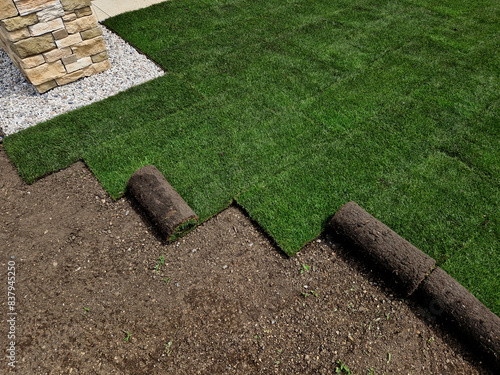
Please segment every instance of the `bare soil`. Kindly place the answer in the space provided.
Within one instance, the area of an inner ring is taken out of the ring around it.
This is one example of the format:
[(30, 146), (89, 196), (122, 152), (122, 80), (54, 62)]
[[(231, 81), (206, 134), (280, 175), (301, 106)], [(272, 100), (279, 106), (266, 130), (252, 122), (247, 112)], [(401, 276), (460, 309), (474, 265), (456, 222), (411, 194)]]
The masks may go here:
[(287, 258), (238, 207), (230, 207), (173, 244), (164, 244), (128, 197), (113, 202), (82, 162), (28, 186), (19, 177), (4, 152), (0, 150), (0, 220), (1, 310), (0, 341), (3, 354), (9, 349), (7, 288), (8, 262), (14, 260), (16, 269), (15, 290), (15, 369), (8, 366), (9, 360), (2, 354), (0, 373), (45, 374), (331, 374), (339, 373), (376, 374), (488, 374), (488, 370), (455, 338), (434, 323), (423, 319), (426, 313), (411, 301), (403, 301), (328, 235), (322, 236), (303, 248), (296, 257)]

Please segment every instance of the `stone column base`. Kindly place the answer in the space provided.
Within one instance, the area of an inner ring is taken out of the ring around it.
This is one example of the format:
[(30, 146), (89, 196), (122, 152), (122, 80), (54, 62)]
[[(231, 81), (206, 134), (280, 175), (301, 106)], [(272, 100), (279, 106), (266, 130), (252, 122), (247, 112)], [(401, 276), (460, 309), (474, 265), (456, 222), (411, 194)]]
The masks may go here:
[(41, 94), (51, 89), (106, 70), (110, 68), (106, 46), (96, 18), (90, 6), (90, 0), (0, 0), (0, 45), (7, 53), (15, 64)]

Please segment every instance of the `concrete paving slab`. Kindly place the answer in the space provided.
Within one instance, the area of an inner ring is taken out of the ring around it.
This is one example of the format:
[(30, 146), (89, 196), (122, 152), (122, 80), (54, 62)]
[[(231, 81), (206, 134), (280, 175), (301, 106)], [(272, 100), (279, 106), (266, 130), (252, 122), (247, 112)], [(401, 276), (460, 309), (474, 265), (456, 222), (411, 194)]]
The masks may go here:
[(93, 0), (92, 5), (93, 11), (99, 21), (103, 21), (107, 18), (112, 17), (125, 12), (132, 11), (150, 6), (154, 4), (163, 2), (168, 0)]

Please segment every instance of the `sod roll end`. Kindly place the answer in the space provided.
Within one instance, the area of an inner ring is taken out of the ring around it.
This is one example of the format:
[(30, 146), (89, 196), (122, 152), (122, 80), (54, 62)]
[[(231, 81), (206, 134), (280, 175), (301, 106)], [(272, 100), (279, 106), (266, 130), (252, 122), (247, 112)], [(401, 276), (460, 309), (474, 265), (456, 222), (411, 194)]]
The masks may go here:
[(500, 371), (500, 318), (492, 312), (485, 306), (465, 288), (443, 270), (438, 267), (423, 281), (419, 288), (417, 293), (419, 298), (423, 300), (423, 305), (434, 315), (443, 318), (458, 328), (458, 330), (467, 336), (475, 348), (483, 352), (492, 363), (494, 368)]
[(329, 223), (330, 228), (346, 242), (356, 247), (362, 254), (366, 256), (385, 272), (403, 295), (410, 296), (435, 265), (435, 261), (413, 245), (401, 237), (384, 224), (368, 213), (354, 202), (349, 202), (340, 208)]
[(155, 226), (160, 234), (168, 240), (172, 239), (178, 229), (189, 223), (197, 221), (198, 217), (195, 213), (169, 183), (154, 165), (148, 165), (136, 171), (129, 180), (127, 184), (127, 190), (136, 200)]

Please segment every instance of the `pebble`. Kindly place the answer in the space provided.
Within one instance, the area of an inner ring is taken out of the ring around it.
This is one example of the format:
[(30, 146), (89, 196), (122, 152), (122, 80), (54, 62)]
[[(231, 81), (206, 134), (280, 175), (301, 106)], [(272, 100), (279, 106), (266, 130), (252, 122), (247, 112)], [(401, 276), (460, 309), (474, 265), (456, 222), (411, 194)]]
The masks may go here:
[(163, 75), (165, 74), (157, 65), (118, 36), (101, 25), (103, 36), (107, 45), (111, 68), (105, 72), (81, 79), (68, 85), (57, 87), (43, 94), (39, 94), (12, 62), (6, 53), (0, 47), (0, 130), (9, 135), (50, 119), (59, 115), (107, 98), (127, 89)]

